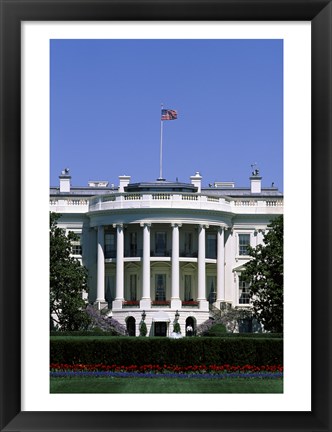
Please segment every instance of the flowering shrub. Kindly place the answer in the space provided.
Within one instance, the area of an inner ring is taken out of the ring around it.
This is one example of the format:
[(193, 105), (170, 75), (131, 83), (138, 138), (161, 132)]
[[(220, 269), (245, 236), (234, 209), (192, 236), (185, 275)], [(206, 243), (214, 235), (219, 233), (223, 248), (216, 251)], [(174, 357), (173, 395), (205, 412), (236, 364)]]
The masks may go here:
[(103, 332), (111, 332), (115, 335), (119, 335), (123, 336), (127, 335), (127, 331), (125, 327), (112, 317), (103, 314), (92, 305), (87, 305), (86, 312), (90, 319), (90, 324), (86, 330), (95, 330), (97, 329)]
[(215, 323), (216, 322), (212, 319), (208, 319), (198, 326), (196, 330), (196, 334), (199, 336), (201, 336), (207, 333)]

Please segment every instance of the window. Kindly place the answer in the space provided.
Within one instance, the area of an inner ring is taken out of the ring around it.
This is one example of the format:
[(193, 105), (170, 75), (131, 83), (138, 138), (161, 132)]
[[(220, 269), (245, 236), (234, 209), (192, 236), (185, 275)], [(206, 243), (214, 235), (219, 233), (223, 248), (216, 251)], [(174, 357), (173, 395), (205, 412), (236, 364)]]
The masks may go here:
[(115, 275), (113, 274), (109, 275), (106, 275), (105, 288), (105, 298), (108, 303), (111, 303), (115, 298), (115, 290), (116, 292), (115, 283)]
[(136, 257), (137, 255), (137, 233), (135, 232), (131, 232), (130, 235), (130, 256), (132, 257)]
[(132, 301), (136, 301), (137, 299), (137, 275), (135, 274), (131, 274), (130, 277), (130, 298), (128, 298)]
[(184, 277), (184, 287), (185, 291), (184, 300), (187, 301), (191, 301), (193, 300), (192, 293), (192, 276), (187, 274), (185, 274)]
[(206, 257), (209, 258), (216, 259), (217, 255), (217, 241), (216, 234), (207, 233), (207, 244)]
[(166, 256), (166, 232), (156, 232), (155, 237), (155, 252), (156, 256)]
[(156, 274), (155, 277), (155, 300), (158, 301), (165, 301), (166, 299), (166, 274)]
[(248, 246), (250, 246), (250, 234), (239, 234), (239, 255), (248, 255)]
[(212, 303), (216, 301), (216, 276), (207, 276), (206, 281), (206, 295), (209, 302), (210, 303)]
[(185, 256), (191, 256), (192, 252), (192, 233), (190, 232), (185, 232), (184, 235), (184, 252)]
[(105, 236), (105, 257), (108, 258), (115, 258), (116, 256), (116, 238), (115, 233), (106, 233)]
[(75, 233), (76, 237), (77, 235), (77, 240), (73, 240), (71, 243), (72, 247), (72, 254), (75, 255), (82, 255), (82, 235), (80, 234)]
[(250, 286), (249, 282), (246, 281), (240, 278), (239, 283), (239, 304), (248, 304), (250, 303), (250, 299), (249, 286)]

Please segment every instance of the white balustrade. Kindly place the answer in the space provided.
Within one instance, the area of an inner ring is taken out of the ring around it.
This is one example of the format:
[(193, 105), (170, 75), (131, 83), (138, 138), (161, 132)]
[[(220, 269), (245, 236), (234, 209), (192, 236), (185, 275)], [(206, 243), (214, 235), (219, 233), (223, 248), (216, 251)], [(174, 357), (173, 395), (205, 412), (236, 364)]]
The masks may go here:
[(167, 193), (154, 193), (156, 194), (152, 194), (152, 199), (155, 200), (170, 200), (171, 198), (171, 194)]
[(159, 207), (163, 208), (194, 209), (212, 211), (217, 211), (242, 214), (247, 213), (265, 213), (278, 214), (282, 212), (283, 204), (283, 199), (263, 198), (238, 198), (222, 197), (193, 193), (183, 193), (179, 192), (173, 193), (168, 192), (148, 193), (132, 192), (134, 193), (115, 193), (107, 195), (102, 195), (87, 199), (82, 197), (72, 198), (64, 197), (63, 199), (56, 197), (50, 199), (50, 206), (53, 211), (71, 212), (70, 208), (76, 207), (75, 212), (79, 211), (79, 207), (89, 207), (86, 209), (81, 209), (80, 211), (100, 211), (131, 208), (150, 208)]

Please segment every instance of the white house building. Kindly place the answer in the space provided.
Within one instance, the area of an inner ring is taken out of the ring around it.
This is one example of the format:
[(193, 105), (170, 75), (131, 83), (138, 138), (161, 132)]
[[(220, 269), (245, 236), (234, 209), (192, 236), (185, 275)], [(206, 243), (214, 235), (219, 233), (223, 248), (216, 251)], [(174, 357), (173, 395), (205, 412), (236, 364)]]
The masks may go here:
[(87, 187), (72, 187), (70, 172), (66, 169), (61, 174), (59, 187), (50, 187), (50, 211), (61, 213), (58, 226), (79, 235), (80, 241), (73, 245), (73, 254), (87, 267), (89, 274), (89, 286), (88, 301), (102, 308), (108, 308), (111, 315), (127, 328), (130, 335), (139, 335), (139, 327), (143, 316), (148, 329), (148, 335), (169, 336), (173, 330), (173, 323), (177, 320), (184, 336), (189, 325), (194, 329), (227, 304), (233, 307), (249, 307), (248, 285), (241, 278), (242, 267), (248, 260), (247, 245), (255, 246), (262, 242), (265, 229), (272, 219), (283, 213), (283, 194), (275, 187), (262, 187), (262, 178), (257, 170), (252, 173), (248, 187), (237, 188), (233, 182), (217, 182), (203, 188), (202, 178), (198, 172), (190, 178), (190, 183), (172, 182), (161, 179), (154, 182), (130, 183), (130, 176), (119, 176), (119, 186), (109, 185), (107, 181), (90, 181)]

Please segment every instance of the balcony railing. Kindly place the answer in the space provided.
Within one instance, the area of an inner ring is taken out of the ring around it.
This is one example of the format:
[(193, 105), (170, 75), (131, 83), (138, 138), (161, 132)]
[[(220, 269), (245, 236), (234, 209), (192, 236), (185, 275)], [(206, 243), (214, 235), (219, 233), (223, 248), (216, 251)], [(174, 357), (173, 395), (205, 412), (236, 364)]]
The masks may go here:
[[(117, 209), (136, 208), (167, 208), (212, 210), (216, 210), (234, 213), (281, 213), (283, 206), (283, 199), (278, 197), (260, 198), (240, 197), (238, 198), (224, 197), (194, 193), (184, 193), (178, 192), (170, 193), (162, 192), (158, 193), (152, 192), (148, 193), (140, 192), (135, 193), (116, 193), (96, 197), (90, 200), (89, 205), (89, 211), (93, 212), (98, 211)], [(51, 205), (55, 205), (53, 199)]]

